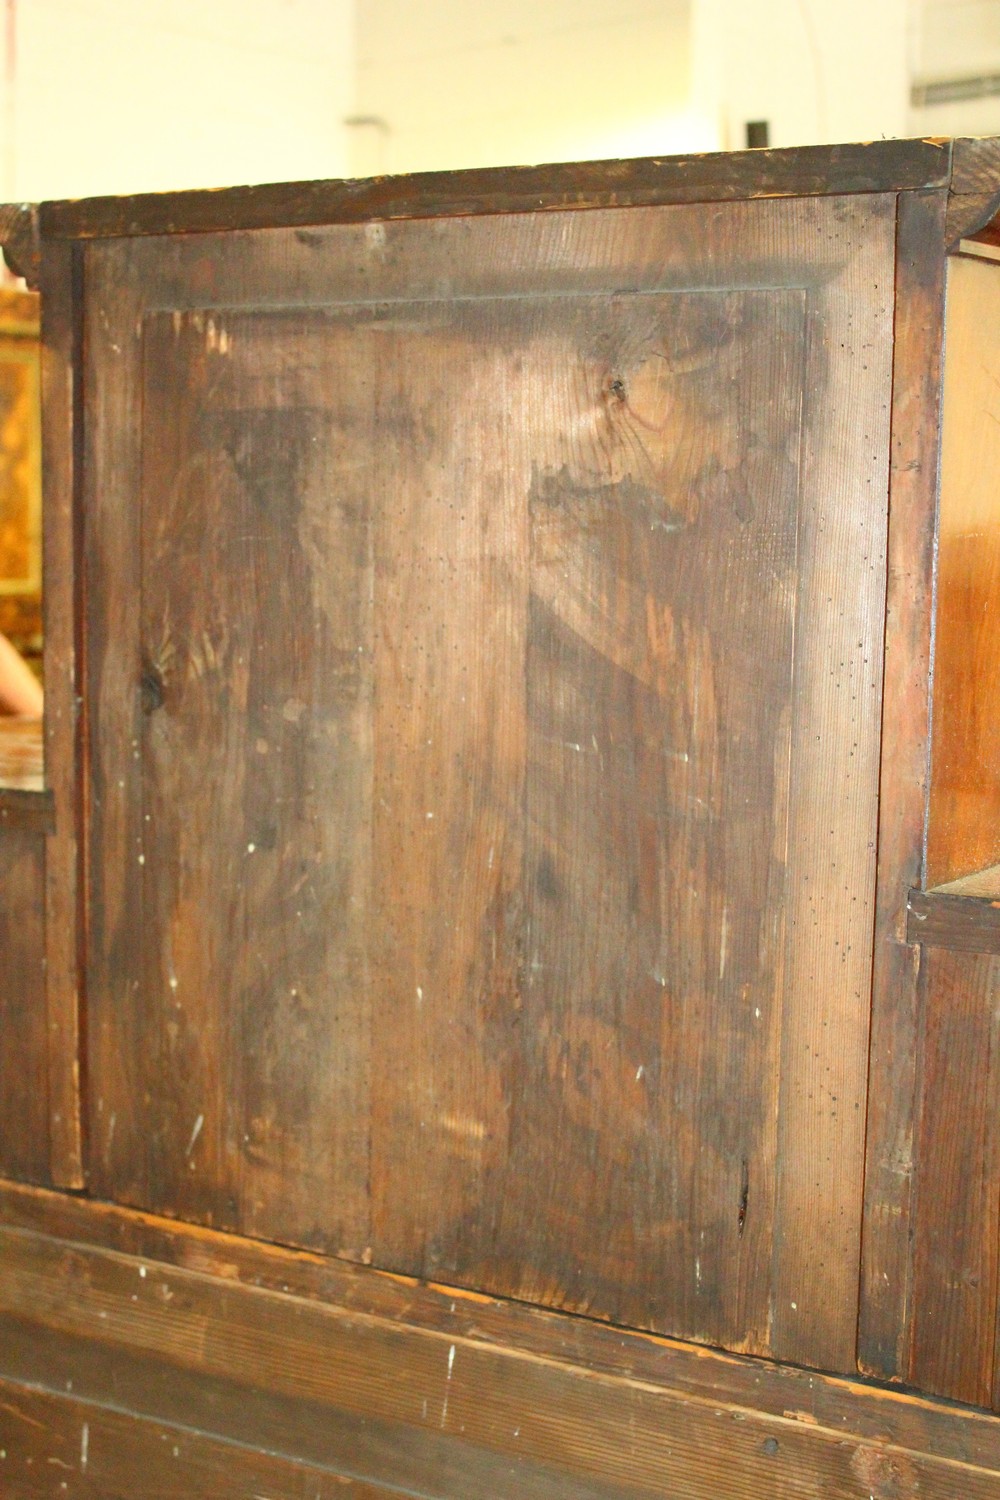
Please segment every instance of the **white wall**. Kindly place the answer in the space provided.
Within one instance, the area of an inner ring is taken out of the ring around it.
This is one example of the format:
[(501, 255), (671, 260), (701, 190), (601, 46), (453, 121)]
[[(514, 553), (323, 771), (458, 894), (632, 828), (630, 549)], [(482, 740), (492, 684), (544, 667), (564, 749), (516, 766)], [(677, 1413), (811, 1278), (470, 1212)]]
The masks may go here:
[(692, 102), (694, 113), (714, 121), (717, 146), (723, 149), (740, 149), (745, 143), (746, 121), (768, 120), (771, 146), (866, 140), (907, 135), (912, 0), (693, 0)]
[(0, 198), (20, 200), (345, 175), (349, 135), (342, 122), (352, 107), (354, 59), (354, 0), (16, 0), (16, 78), (13, 95), (4, 82), (0, 103), (3, 150), (0, 154)]
[(428, 0), (422, 5), (401, 0), (358, 0), (358, 116), (379, 118), (384, 126), (356, 126), (352, 169), (359, 174), (697, 150), (707, 144), (703, 128), (690, 115), (689, 0)]
[(767, 119), (774, 146), (856, 140), (907, 134), (912, 12), (917, 0), (621, 0), (617, 7), (601, 0), (427, 0), (418, 6), (402, 0), (358, 0), (358, 116), (382, 121), (355, 126), (352, 171), (373, 172), (743, 147), (747, 120)]
[[(913, 54), (914, 80), (921, 83), (1000, 74), (1000, 0), (917, 0)], [(994, 95), (957, 102), (939, 103), (911, 110), (911, 128), (914, 133), (952, 135), (1000, 134), (1000, 95)]]

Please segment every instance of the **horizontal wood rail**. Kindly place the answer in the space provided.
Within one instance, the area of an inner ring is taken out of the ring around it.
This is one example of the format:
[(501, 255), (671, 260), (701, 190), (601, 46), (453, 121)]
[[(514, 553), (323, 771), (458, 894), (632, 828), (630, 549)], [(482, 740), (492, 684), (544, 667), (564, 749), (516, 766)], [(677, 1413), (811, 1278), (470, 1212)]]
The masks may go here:
[(907, 941), (928, 946), (982, 954), (1000, 953), (1000, 901), (985, 898), (934, 891), (911, 890), (908, 897), (907, 910)]

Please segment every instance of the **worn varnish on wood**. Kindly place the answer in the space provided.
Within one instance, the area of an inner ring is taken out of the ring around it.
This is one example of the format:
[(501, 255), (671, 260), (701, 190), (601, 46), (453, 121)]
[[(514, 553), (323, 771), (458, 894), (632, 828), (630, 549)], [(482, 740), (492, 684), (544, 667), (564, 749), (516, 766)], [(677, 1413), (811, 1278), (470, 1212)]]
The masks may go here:
[(47, 792), (0, 792), (6, 907), (4, 986), (0, 1171), (87, 1189), (80, 1201), (0, 1184), (0, 1440), (27, 1495), (42, 1461), (83, 1494), (117, 1494), (140, 1473), (195, 1491), (513, 1496), (1000, 1495), (996, 1419), (792, 1368), (872, 1374), (985, 1408), (995, 1404), (1000, 1279), (993, 782), (991, 527), (988, 423), (1000, 154), (992, 143), (891, 144), (54, 205), (8, 216), (42, 282), (46, 392)]
[(874, 815), (885, 514), (893, 202), (848, 200), (606, 214), (281, 233), (249, 240), (97, 244), (87, 252), (90, 564), (121, 583), (90, 598), (93, 797), (90, 972), (92, 1184), (101, 1195), (406, 1271), (709, 1341), (846, 1368), (853, 1352), (874, 859), (864, 830)]

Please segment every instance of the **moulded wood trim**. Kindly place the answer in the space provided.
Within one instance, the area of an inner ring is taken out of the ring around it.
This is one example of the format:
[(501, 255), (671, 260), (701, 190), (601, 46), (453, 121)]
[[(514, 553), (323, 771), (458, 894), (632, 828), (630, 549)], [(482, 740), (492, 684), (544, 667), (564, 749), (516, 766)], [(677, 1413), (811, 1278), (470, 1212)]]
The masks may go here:
[(43, 238), (155, 235), (411, 218), (716, 201), (762, 197), (884, 192), (947, 186), (950, 179), (952, 142), (943, 140), (903, 140), (643, 159), (424, 173), (358, 180), (311, 182), (47, 202), (39, 210)]

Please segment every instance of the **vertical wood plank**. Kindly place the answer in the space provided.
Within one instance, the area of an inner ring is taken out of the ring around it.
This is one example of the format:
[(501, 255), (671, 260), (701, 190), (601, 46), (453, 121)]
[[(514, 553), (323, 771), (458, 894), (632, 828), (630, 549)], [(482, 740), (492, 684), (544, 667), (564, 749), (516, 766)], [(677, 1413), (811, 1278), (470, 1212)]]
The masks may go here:
[(862, 1275), (857, 1358), (863, 1371), (886, 1378), (905, 1378), (912, 1303), (912, 1180), (923, 1024), (918, 983), (919, 949), (906, 943), (906, 893), (920, 884), (929, 744), (931, 632), (944, 289), (943, 236), (945, 193), (902, 195), (898, 209), (895, 332), (880, 801)]
[(133, 247), (128, 243), (86, 248), (84, 265), (83, 416), (84, 615), (87, 650), (85, 694), (88, 805), (86, 867), (87, 953), (87, 1008), (89, 1183), (95, 1193), (137, 1203), (150, 1202), (150, 1134), (140, 1127), (145, 1087), (140, 1064), (147, 1036), (143, 997), (139, 991), (138, 964), (142, 940), (141, 882), (137, 879), (141, 813), (140, 743), (141, 721), (140, 540), (141, 304), (132, 269)]
[[(184, 1216), (361, 1258), (367, 1247), (369, 1044), (366, 938), (370, 915), (371, 565), (367, 455), (376, 447), (367, 389), (370, 366), (353, 323), (305, 320), (297, 314), (202, 315), (150, 314), (144, 333), (141, 599), (143, 719), (140, 734), (142, 810), (135, 878), (142, 888), (143, 956), (140, 984), (145, 1025), (141, 1060), (155, 1201)], [(208, 581), (202, 570), (205, 558), (226, 559)]]
[(45, 770), (55, 809), (55, 831), (48, 840), (46, 858), (46, 992), (52, 1179), (63, 1187), (80, 1187), (85, 1182), (80, 1078), (83, 1053), (80, 856), (79, 838), (82, 825), (79, 647), (80, 580), (79, 515), (80, 385), (81, 253), (70, 244), (43, 244), (40, 270), (44, 504), (43, 520), (45, 651)]
[(53, 1180), (50, 1155), (49, 1054), (45, 1001), (44, 839), (37, 833), (0, 828), (0, 1041), (0, 1175), (45, 1185)]
[(531, 463), (522, 435), (531, 429), (539, 389), (522, 373), (525, 313), (500, 302), (458, 311), (415, 305), (396, 334), (391, 324), (373, 334), (377, 425), (376, 631), (374, 839), (373, 1032), (384, 1040), (372, 1098), (372, 1253), (376, 1264), (482, 1282), (484, 1249), (493, 1238), (511, 1127), (507, 1056), (520, 1024), (525, 714), (526, 516), (522, 503)]
[(924, 947), (922, 952), (927, 1012), (922, 1107), (916, 1154), (916, 1203), (910, 1361), (906, 1378), (922, 1391), (989, 1406), (993, 1398), (995, 1321), (997, 1304), (1000, 1199), (1000, 960)]
[[(834, 1369), (849, 1369), (856, 1356), (856, 1320), (846, 1311), (857, 1307), (871, 986), (885, 583), (890, 411), (892, 380), (894, 202), (884, 199), (861, 224), (846, 219), (832, 231), (841, 243), (845, 264), (835, 292), (815, 308), (806, 373), (791, 794), (788, 855), (792, 876), (787, 929), (787, 989), (782, 1023), (782, 1079), (777, 1148), (781, 1166), (774, 1244), (773, 1353), (778, 1357)], [(847, 307), (847, 326), (838, 338), (833, 331)]]
[[(773, 1234), (781, 963), (799, 497), (798, 470), (806, 306), (801, 292), (690, 293), (616, 305), (612, 317), (584, 308), (570, 330), (583, 356), (551, 419), (535, 418), (528, 632), (528, 769), (524, 859), (525, 925), (521, 1031), (512, 1088), (512, 1142), (496, 1252), (520, 1267), (515, 1294), (745, 1349), (768, 1348), (770, 1287), (766, 1251)], [(540, 386), (558, 391), (564, 355)]]

